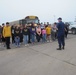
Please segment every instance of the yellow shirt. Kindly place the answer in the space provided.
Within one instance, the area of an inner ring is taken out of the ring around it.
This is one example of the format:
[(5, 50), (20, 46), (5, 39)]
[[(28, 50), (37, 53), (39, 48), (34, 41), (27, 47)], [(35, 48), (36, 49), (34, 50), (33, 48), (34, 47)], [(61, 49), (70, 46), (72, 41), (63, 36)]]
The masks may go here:
[(3, 29), (3, 37), (11, 37), (11, 27), (9, 26), (5, 26)]
[(46, 27), (46, 34), (51, 34), (51, 27)]

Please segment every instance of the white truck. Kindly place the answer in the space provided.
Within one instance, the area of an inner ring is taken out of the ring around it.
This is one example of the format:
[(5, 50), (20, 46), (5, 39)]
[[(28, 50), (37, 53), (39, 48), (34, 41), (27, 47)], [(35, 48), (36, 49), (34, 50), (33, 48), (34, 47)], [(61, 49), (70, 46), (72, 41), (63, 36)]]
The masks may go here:
[(70, 23), (69, 28), (69, 30), (72, 34), (76, 34), (76, 23), (70, 22), (69, 25)]

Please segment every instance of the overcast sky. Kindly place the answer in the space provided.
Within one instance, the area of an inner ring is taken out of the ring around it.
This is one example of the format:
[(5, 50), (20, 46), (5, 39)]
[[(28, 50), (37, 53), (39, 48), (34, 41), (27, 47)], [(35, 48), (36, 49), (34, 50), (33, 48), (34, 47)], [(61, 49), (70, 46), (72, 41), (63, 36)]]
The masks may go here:
[(37, 15), (39, 18), (41, 22), (50, 22), (50, 23), (54, 22), (54, 18), (56, 22), (58, 17), (62, 17), (63, 19), (63, 21), (73, 21), (75, 20), (76, 12), (76, 7), (75, 9), (76, 5), (76, 0), (0, 0), (0, 24), (4, 23), (8, 21), (9, 22), (24, 18), (26, 17), (24, 16), (31, 15)]

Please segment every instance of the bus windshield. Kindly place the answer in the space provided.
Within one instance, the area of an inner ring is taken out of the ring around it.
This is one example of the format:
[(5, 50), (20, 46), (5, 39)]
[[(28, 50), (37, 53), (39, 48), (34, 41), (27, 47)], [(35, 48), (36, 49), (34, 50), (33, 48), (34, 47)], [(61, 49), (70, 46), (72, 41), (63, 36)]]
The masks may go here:
[(38, 22), (39, 24), (39, 18), (36, 16), (27, 16), (25, 17), (26, 23), (32, 23), (32, 22), (37, 24)]
[(28, 19), (27, 18), (26, 23), (32, 23), (32, 22), (37, 24), (38, 22), (39, 24), (39, 20), (37, 19)]

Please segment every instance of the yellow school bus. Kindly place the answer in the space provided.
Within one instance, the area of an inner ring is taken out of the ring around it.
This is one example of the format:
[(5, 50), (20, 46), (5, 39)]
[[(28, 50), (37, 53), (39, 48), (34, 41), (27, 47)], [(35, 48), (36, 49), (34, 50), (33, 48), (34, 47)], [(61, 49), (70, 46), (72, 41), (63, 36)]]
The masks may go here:
[(39, 18), (36, 16), (27, 16), (23, 19), (18, 20), (11, 22), (10, 21), (10, 25), (23, 25), (24, 26), (26, 24), (31, 25), (29, 24), (34, 23), (36, 25), (40, 23)]
[(35, 24), (39, 24), (39, 18), (36, 16), (26, 16), (25, 19), (22, 19), (18, 22), (22, 25), (34, 23)]

